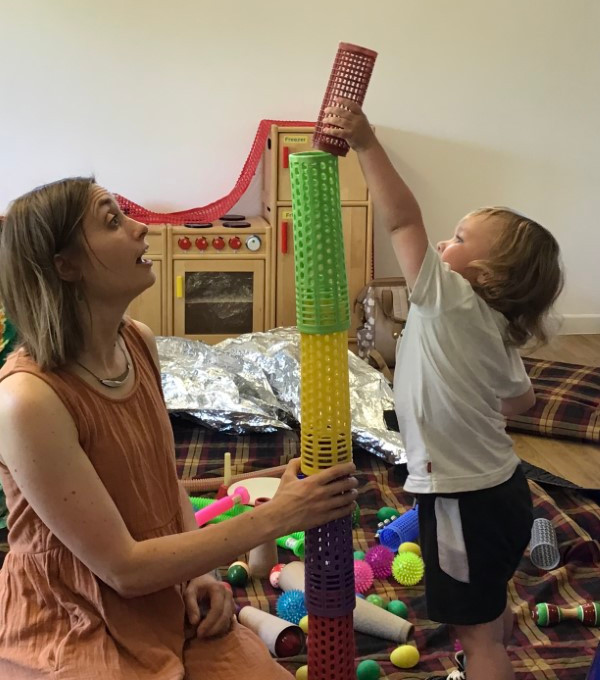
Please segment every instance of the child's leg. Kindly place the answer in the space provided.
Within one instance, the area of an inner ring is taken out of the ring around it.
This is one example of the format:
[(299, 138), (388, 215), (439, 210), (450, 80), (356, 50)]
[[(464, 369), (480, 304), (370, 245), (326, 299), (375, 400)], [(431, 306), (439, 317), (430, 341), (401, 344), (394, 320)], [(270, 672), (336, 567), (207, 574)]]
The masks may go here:
[(511, 608), (508, 602), (503, 615), (503, 644), (507, 648), (512, 638), (514, 624), (514, 616)]
[(469, 626), (454, 626), (466, 656), (468, 680), (514, 680), (515, 676), (504, 642), (506, 638), (505, 628), (507, 621), (506, 609), (504, 613), (495, 620), (488, 623)]
[(422, 552), (425, 563), (426, 595), (429, 618), (453, 626), (464, 650), (468, 680), (484, 679), (501, 680), (515, 678), (505, 649), (512, 636), (513, 616), (507, 604), (506, 587), (516, 568), (529, 541), (532, 521), (531, 500), (527, 483), (521, 471), (517, 470), (511, 479), (500, 485), (479, 491), (456, 494), (420, 495), (419, 500), (419, 513)]

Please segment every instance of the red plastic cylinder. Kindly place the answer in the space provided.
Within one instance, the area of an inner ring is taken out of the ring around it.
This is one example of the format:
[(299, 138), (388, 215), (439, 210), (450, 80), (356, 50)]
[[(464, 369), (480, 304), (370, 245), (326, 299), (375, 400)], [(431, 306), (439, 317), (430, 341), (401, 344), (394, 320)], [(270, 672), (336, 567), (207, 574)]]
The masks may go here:
[(377, 52), (353, 44), (341, 42), (339, 45), (316, 125), (313, 140), (313, 147), (322, 151), (328, 152), (337, 156), (345, 156), (349, 149), (348, 143), (342, 139), (323, 133), (323, 126), (324, 108), (335, 105), (334, 98), (341, 97), (355, 101), (362, 107), (377, 55)]
[(356, 677), (355, 670), (355, 643), (353, 625), (353, 615), (350, 613), (344, 616), (332, 618), (310, 614), (308, 644), (308, 664), (310, 676), (310, 680), (349, 680)]

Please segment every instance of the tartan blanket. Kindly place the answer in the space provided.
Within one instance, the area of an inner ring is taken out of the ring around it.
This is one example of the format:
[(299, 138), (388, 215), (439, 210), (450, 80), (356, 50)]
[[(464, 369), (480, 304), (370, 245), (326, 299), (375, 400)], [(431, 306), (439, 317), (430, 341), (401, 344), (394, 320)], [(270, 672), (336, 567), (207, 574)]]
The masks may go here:
[[(525, 555), (510, 588), (510, 599), (516, 618), (514, 637), (509, 649), (518, 680), (584, 680), (600, 638), (600, 628), (587, 628), (577, 622), (564, 622), (553, 628), (539, 628), (531, 619), (530, 610), (536, 602), (549, 602), (565, 605), (600, 599), (600, 507), (583, 495), (573, 490), (554, 487), (547, 490), (530, 481), (536, 511), (551, 520), (557, 532), (561, 553), (561, 567), (551, 572), (540, 572)], [(204, 429), (182, 420), (174, 419), (178, 473), (181, 478), (223, 476), (223, 453), (230, 451), (233, 474), (284, 464), (292, 457), (299, 454), (299, 442), (296, 432), (238, 436), (226, 435)], [(453, 669), (453, 644), (448, 628), (427, 619), (423, 584), (410, 588), (403, 588), (391, 580), (376, 581), (373, 591), (388, 599), (400, 599), (408, 605), (410, 621), (415, 625), (413, 640), (422, 655), (419, 664), (409, 671), (396, 669), (388, 659), (395, 646), (391, 642), (356, 633), (357, 661), (366, 658), (374, 659), (381, 665), (388, 680), (423, 680), (432, 674), (444, 674)], [(412, 497), (401, 489), (407, 472), (404, 466), (391, 466), (370, 454), (356, 450), (354, 458), (358, 468), (361, 516), (360, 527), (354, 531), (354, 545), (357, 550), (366, 550), (375, 544), (376, 512), (381, 506), (412, 507)], [(241, 606), (248, 604), (273, 613), (279, 592), (271, 587), (267, 580), (255, 580), (245, 588), (234, 588), (235, 601)], [(281, 663), (293, 672), (307, 661), (302, 655)], [(279, 554), (282, 563), (295, 559), (290, 552), (280, 549)]]
[(537, 399), (535, 406), (525, 413), (508, 420), (507, 426), (510, 430), (550, 437), (600, 443), (600, 368), (560, 362), (554, 362), (525, 358), (524, 363), (536, 393)]
[[(509, 649), (518, 680), (584, 680), (600, 640), (600, 628), (587, 628), (576, 622), (565, 622), (554, 628), (537, 628), (528, 612), (536, 602), (550, 602), (565, 606), (600, 599), (600, 507), (588, 497), (573, 489), (556, 486), (542, 486), (530, 480), (530, 486), (537, 512), (551, 520), (557, 532), (561, 556), (561, 566), (550, 572), (540, 572), (524, 557), (510, 588), (510, 600), (516, 615), (515, 633)], [(177, 460), (177, 471), (180, 478), (223, 476), (223, 453), (231, 451), (233, 474), (284, 464), (299, 453), (298, 433), (288, 431), (240, 436), (231, 436), (207, 430), (180, 419), (173, 419)], [(423, 680), (431, 674), (444, 674), (453, 668), (453, 641), (446, 626), (427, 620), (423, 585), (405, 589), (391, 580), (376, 581), (373, 591), (388, 599), (400, 599), (408, 605), (410, 621), (415, 625), (413, 640), (422, 655), (419, 664), (409, 671), (399, 671), (388, 660), (394, 644), (366, 635), (356, 634), (357, 660), (372, 658), (379, 662), (389, 680)], [(401, 489), (407, 472), (404, 466), (391, 466), (365, 452), (355, 451), (354, 458), (358, 468), (361, 516), (359, 528), (354, 531), (354, 549), (365, 550), (375, 544), (376, 511), (384, 505), (406, 508), (412, 506), (412, 498)], [(234, 593), (239, 606), (249, 604), (274, 614), (278, 592), (266, 581), (253, 580), (245, 589), (236, 588)], [(285, 660), (284, 665), (293, 672), (306, 662), (306, 656)], [(5, 530), (0, 530), (0, 566), (7, 548)], [(291, 553), (280, 549), (279, 553), (282, 563), (294, 559)]]

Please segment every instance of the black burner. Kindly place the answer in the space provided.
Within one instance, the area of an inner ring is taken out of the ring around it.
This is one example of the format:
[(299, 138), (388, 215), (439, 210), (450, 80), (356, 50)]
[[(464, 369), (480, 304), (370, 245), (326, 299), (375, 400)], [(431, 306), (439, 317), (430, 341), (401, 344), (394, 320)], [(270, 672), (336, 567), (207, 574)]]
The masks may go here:
[(197, 223), (185, 223), (184, 226), (188, 228), (196, 228), (203, 229), (212, 227), (214, 225), (210, 222), (199, 222)]
[(223, 226), (229, 228), (247, 228), (251, 226), (251, 223), (247, 221), (225, 221), (227, 222), (223, 222)]
[(225, 221), (242, 221), (246, 219), (244, 215), (231, 214), (227, 214), (219, 218), (220, 220)]

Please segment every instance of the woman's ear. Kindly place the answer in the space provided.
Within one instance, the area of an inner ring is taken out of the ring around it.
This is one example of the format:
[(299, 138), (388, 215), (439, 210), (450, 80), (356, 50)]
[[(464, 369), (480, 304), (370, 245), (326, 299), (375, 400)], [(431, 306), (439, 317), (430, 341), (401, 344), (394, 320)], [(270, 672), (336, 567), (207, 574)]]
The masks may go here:
[(54, 264), (58, 275), (60, 279), (69, 282), (76, 282), (81, 280), (81, 271), (78, 265), (72, 261), (70, 257), (63, 253), (54, 254)]

